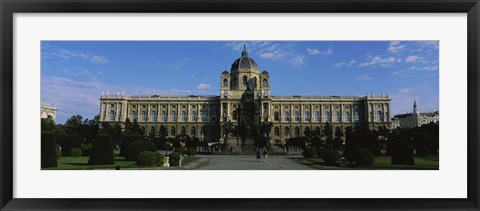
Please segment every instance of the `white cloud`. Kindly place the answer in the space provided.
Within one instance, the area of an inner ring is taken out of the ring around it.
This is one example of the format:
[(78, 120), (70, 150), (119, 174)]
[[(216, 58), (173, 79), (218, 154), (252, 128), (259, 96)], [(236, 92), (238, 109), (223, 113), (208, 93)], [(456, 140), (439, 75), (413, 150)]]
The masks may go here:
[(175, 64), (169, 64), (168, 66), (173, 69), (178, 70), (182, 69), (184, 65), (185, 66), (189, 60), (190, 59), (186, 57), (184, 58), (179, 62)]
[(414, 62), (416, 62), (420, 60), (422, 58), (418, 56), (408, 56), (405, 58), (405, 62), (409, 63)]
[(259, 57), (261, 57), (265, 59), (271, 59), (275, 57), (275, 54), (273, 53), (263, 53), (259, 55), (261, 56)]
[(337, 63), (333, 66), (337, 67), (350, 66), (351, 66), (356, 63), (356, 60), (352, 60), (348, 62), (344, 61)]
[(399, 93), (403, 94), (407, 94), (412, 92), (414, 90), (411, 88), (401, 88), (397, 91), (399, 91)]
[(405, 50), (406, 46), (405, 44), (401, 44), (401, 42), (399, 41), (391, 41), (389, 44), (389, 46), (387, 50), (388, 52), (393, 54), (397, 54)]
[(211, 88), (211, 84), (207, 83), (200, 83), (197, 87), (198, 90), (203, 90), (210, 89)]
[(314, 55), (322, 55), (324, 56), (333, 54), (333, 50), (330, 46), (329, 48), (323, 51), (320, 50), (315, 48), (311, 49), (313, 48), (308, 48), (305, 50), (309, 53), (307, 54)]
[(317, 55), (321, 53), (320, 50), (316, 49), (312, 49), (308, 48), (305, 50), (311, 55)]
[(295, 43), (289, 42), (262, 42), (254, 41), (252, 42), (229, 42), (225, 44), (225, 47), (239, 53), (243, 50), (244, 44), (246, 44), (246, 48), (249, 53), (249, 56), (254, 58), (257, 56), (263, 59), (267, 59), (282, 62), (297, 67), (301, 65), (306, 62), (306, 58), (301, 54), (295, 51)]
[(297, 55), (299, 56), (296, 56), (290, 60), (290, 62), (293, 66), (298, 67), (302, 65), (306, 62), (306, 58), (302, 55)]
[(367, 74), (363, 74), (359, 76), (357, 76), (357, 79), (362, 80), (370, 80), (374, 78), (372, 77), (371, 77)]
[(110, 62), (106, 57), (102, 56), (100, 56), (89, 53), (70, 51), (66, 49), (57, 48), (50, 45), (42, 45), (42, 53), (43, 51), (42, 56), (44, 59), (48, 59), (52, 56), (64, 59), (79, 58), (89, 61), (89, 62), (101, 64), (108, 63)]
[(430, 66), (425, 66), (421, 67), (413, 66), (409, 68), (408, 69), (408, 70), (415, 71), (434, 71), (438, 70), (438, 66), (437, 65), (434, 65)]
[(380, 56), (375, 56), (371, 58), (370, 61), (359, 64), (358, 67), (376, 66), (385, 67), (393, 67), (393, 63), (397, 61), (396, 60), (394, 57), (389, 57), (383, 58)]

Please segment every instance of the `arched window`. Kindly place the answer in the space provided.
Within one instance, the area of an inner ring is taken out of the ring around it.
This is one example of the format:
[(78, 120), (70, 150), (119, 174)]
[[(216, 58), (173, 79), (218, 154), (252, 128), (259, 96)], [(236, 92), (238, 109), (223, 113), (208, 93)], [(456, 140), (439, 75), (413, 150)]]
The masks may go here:
[(311, 120), (310, 113), (309, 111), (305, 111), (305, 121), (310, 121)]
[(233, 111), (232, 112), (232, 118), (233, 120), (237, 120), (237, 111), (235, 110)]
[(115, 121), (115, 112), (116, 111), (112, 110), (110, 112), (110, 121)]
[(197, 115), (196, 111), (192, 111), (192, 115), (191, 113), (192, 117), (192, 120), (195, 121), (197, 120)]
[(172, 136), (176, 136), (176, 128), (172, 126), (171, 129), (171, 134)]
[(247, 76), (243, 76), (243, 85), (244, 85), (248, 84), (248, 80)]
[(162, 111), (162, 115), (161, 119), (162, 117), (162, 121), (166, 121), (167, 119), (167, 115), (165, 111)]
[(143, 125), (141, 128), (142, 134), (144, 134), (145, 136), (146, 130), (146, 129)]
[(280, 120), (280, 116), (278, 111), (275, 111), (274, 114), (274, 121), (279, 121)]
[(294, 117), (295, 121), (300, 121), (300, 113), (297, 111), (294, 112)]
[(340, 120), (340, 118), (339, 111), (335, 111), (334, 114), (334, 122), (339, 122)]
[(289, 127), (285, 127), (285, 136), (289, 137), (290, 135), (290, 131)]
[(266, 87), (268, 86), (268, 82), (265, 78), (263, 81), (263, 86)]
[(147, 119), (147, 115), (145, 111), (142, 111), (142, 121), (146, 121)]
[(256, 89), (257, 85), (257, 79), (255, 76), (253, 79), (253, 85)]
[(350, 122), (351, 120), (350, 114), (347, 110), (346, 112), (345, 110), (343, 118), (344, 120), (344, 122)]
[(207, 112), (206, 111), (202, 111), (201, 113), (201, 117), (203, 122), (207, 121)]
[(331, 116), (329, 111), (325, 111), (325, 115), (324, 113), (325, 118), (325, 122), (330, 122), (331, 120)]
[(376, 120), (377, 122), (381, 122), (383, 119), (383, 115), (381, 111), (377, 111), (376, 116)]
[(193, 137), (196, 136), (196, 128), (192, 126), (190, 133), (191, 131), (190, 135)]
[(157, 114), (154, 110), (152, 113), (152, 121), (155, 121), (156, 123), (157, 119)]
[(132, 111), (131, 117), (132, 115), (132, 120), (135, 120), (133, 121), (137, 120), (138, 116), (137, 117), (137, 112), (136, 111)]
[(171, 120), (173, 121), (177, 121), (177, 114), (174, 110), (172, 113)]
[(182, 121), (187, 121), (187, 115), (185, 111), (182, 111)]
[(300, 128), (299, 127), (295, 127), (295, 136), (298, 136), (296, 137), (300, 136)]
[(315, 111), (314, 114), (314, 120), (315, 122), (319, 122), (320, 120), (320, 116), (319, 111)]
[(225, 79), (223, 81), (223, 86), (228, 86), (228, 81), (229, 80)]
[(359, 122), (360, 121), (360, 117), (358, 111), (354, 111), (354, 122)]
[(275, 136), (279, 137), (278, 136), (280, 135), (280, 131), (279, 127), (275, 127), (274, 132)]
[(287, 111), (285, 111), (284, 120), (286, 121), (290, 121), (290, 113)]
[(304, 131), (304, 135), (306, 136), (310, 135), (311, 131), (310, 133), (310, 128), (308, 127), (306, 127)]
[(186, 135), (186, 128), (185, 127), (181, 127), (181, 135)]
[(153, 125), (151, 128), (150, 135), (156, 136), (156, 129)]

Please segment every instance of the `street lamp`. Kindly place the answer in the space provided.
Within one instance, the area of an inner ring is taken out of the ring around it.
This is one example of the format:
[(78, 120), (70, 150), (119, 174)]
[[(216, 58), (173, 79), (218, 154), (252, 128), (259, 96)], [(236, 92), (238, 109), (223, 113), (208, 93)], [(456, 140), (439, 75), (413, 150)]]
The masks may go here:
[(167, 153), (168, 153), (168, 149), (170, 144), (166, 139), (166, 138), (168, 131), (166, 124), (168, 119), (168, 115), (165, 116), (165, 121), (164, 125), (165, 129), (165, 153), (163, 167), (167, 167), (171, 166), (169, 164), (169, 157)]

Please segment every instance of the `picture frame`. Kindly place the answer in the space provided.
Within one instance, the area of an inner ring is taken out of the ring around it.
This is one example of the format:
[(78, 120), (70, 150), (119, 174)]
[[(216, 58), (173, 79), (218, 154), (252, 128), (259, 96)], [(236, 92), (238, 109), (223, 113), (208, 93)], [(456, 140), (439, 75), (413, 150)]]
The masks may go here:
[[(235, 0), (226, 2), (218, 0), (182, 0), (178, 1), (160, 0), (149, 0), (138, 2), (131, 0), (55, 1), (46, 0), (27, 1), (0, 0), (1, 16), (2, 22), (0, 26), (1, 35), (0, 44), (2, 51), (0, 62), (2, 68), (0, 94), (2, 102), (0, 106), (0, 134), (1, 138), (0, 147), (1, 164), (0, 169), (0, 204), (1, 210), (51, 210), (55, 209), (100, 210), (116, 210), (120, 209), (139, 210), (275, 210), (369, 210), (373, 209), (392, 210), (416, 210), (421, 209), (434, 210), (438, 209), (449, 210), (479, 210), (479, 159), (478, 154), (480, 150), (478, 142), (479, 136), (478, 124), (479, 116), (479, 93), (480, 87), (479, 62), (480, 58), (479, 25), (480, 4), (478, 0), (436, 0), (432, 1), (422, 0), (403, 1), (389, 0), (382, 1), (368, 0), (344, 0), (334, 1), (312, 0), (302, 1), (286, 0), (276, 1), (270, 0), (248, 1)], [(18, 13), (281, 13), (293, 13), (466, 13), (468, 21), (468, 139), (468, 191), (466, 199), (341, 199), (276, 199), (272, 198), (258, 199), (247, 198), (237, 199), (126, 199), (24, 199), (14, 198), (13, 187), (15, 180), (14, 176), (13, 145), (14, 136), (13, 131), (14, 92), (13, 87), (13, 54), (14, 29), (13, 14)]]

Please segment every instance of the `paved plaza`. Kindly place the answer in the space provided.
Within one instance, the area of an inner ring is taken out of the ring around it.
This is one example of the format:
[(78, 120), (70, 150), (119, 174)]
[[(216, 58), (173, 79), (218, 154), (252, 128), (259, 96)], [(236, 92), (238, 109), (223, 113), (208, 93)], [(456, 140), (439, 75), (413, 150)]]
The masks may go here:
[(257, 161), (255, 155), (197, 155), (198, 159), (193, 162), (188, 164), (184, 169), (193, 170), (314, 170), (314, 168), (310, 167), (308, 162), (304, 163), (301, 155), (279, 156), (269, 156), (268, 162), (264, 162), (263, 160)]

